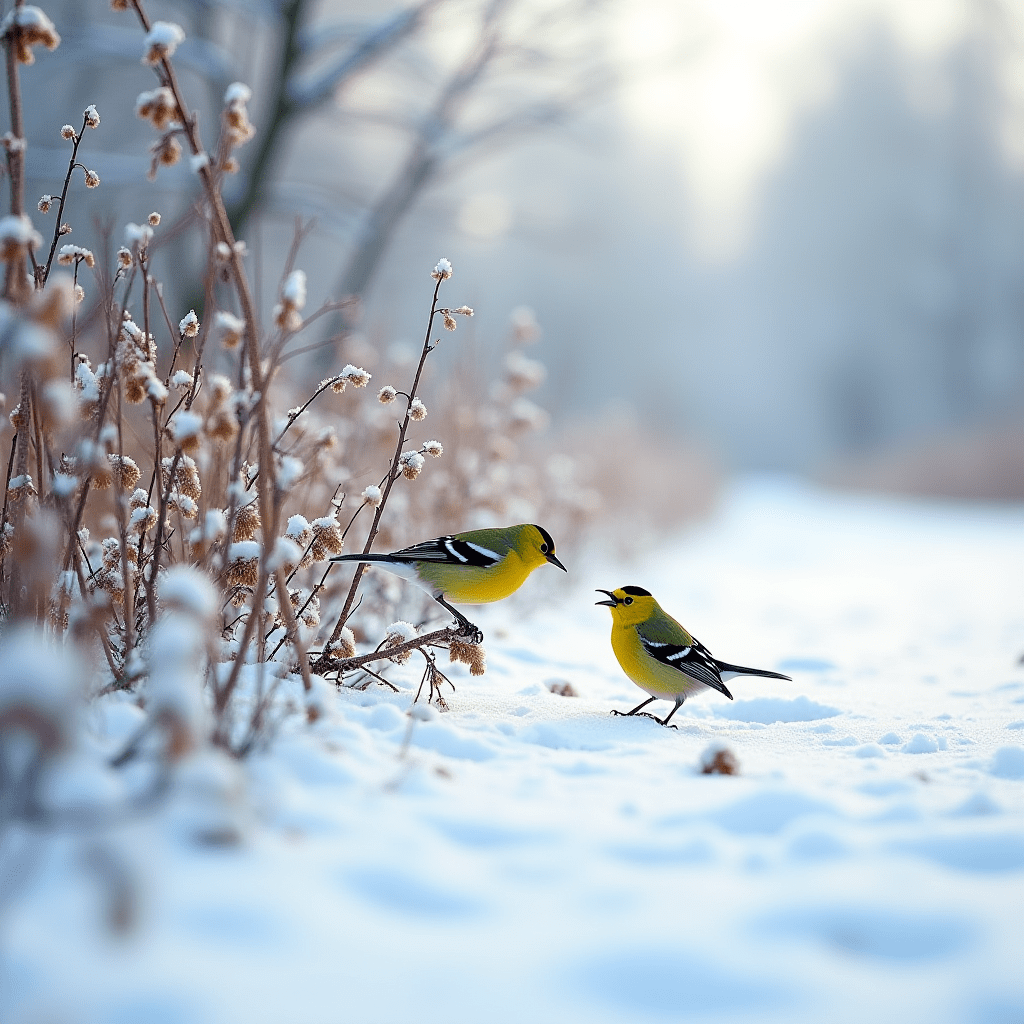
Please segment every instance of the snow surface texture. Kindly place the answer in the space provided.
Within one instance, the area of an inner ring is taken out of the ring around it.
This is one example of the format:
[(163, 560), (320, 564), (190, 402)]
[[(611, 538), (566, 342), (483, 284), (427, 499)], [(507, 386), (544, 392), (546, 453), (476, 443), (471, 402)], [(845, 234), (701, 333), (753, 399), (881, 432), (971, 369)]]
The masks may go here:
[[(1024, 1021), (1024, 717), (1024, 512), (827, 495), (789, 483), (747, 482), (733, 491), (718, 519), (624, 569), (589, 557), (571, 568), (573, 589), (538, 597), (559, 581), (536, 574), (515, 600), (473, 614), (487, 633), (488, 673), (478, 680), (456, 665), (450, 713), (413, 721), (407, 715), (415, 663), (393, 675), (405, 688), (397, 696), (380, 688), (328, 697), (329, 714), (311, 729), (286, 717), (274, 746), (240, 765), (206, 754), (182, 766), (170, 795), (156, 813), (110, 831), (69, 836), (9, 835), (0, 850), (6, 896), (0, 902), (0, 1020), (7, 1022), (441, 1024), (710, 1021), (1001, 1024)], [(736, 679), (733, 704), (711, 692), (683, 706), (673, 732), (645, 719), (612, 718), (644, 697), (620, 674), (608, 642), (609, 617), (591, 588), (644, 585), (721, 659), (789, 672), (795, 680)], [(138, 726), (137, 708), (115, 700), (94, 711), (98, 744), (116, 751)], [(702, 753), (723, 742), (739, 759), (740, 776), (698, 774)], [(121, 934), (104, 924), (120, 908), (135, 921)], [(576, 698), (551, 693), (555, 681), (572, 683)]]

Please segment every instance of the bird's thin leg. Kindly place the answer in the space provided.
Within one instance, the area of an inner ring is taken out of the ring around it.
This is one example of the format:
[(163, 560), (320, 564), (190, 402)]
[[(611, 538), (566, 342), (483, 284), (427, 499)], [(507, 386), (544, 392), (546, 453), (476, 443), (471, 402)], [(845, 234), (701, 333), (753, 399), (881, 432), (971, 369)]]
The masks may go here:
[(669, 725), (669, 721), (682, 705), (683, 701), (677, 701), (673, 708), (663, 720), (658, 720), (661, 725), (671, 728), (676, 729), (677, 725)]
[[(636, 715), (643, 708), (656, 699), (653, 695), (642, 702), (629, 712), (621, 712), (617, 710), (613, 710), (610, 712), (612, 715), (626, 717)], [(644, 717), (655, 717), (650, 715), (644, 715)]]
[(434, 599), (451, 613), (458, 623), (462, 634), (470, 644), (478, 645), (483, 642), (483, 633), (476, 625), (472, 623), (460, 612), (444, 600), (443, 596), (439, 596)]

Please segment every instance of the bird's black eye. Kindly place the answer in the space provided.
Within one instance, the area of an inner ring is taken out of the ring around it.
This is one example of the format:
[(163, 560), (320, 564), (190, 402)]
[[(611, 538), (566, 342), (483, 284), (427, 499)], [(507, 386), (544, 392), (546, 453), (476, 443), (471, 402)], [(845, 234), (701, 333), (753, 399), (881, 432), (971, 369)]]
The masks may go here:
[(633, 602), (633, 598), (628, 596), (622, 601), (626, 605), (631, 605)]
[(549, 548), (547, 543), (543, 542), (540, 546), (540, 551), (545, 554), (548, 553)]

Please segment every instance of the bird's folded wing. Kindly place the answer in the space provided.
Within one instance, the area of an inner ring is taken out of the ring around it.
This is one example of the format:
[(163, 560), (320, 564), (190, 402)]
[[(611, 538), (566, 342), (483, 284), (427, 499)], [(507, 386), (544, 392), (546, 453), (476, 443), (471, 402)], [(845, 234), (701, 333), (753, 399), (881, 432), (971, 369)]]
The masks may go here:
[(638, 632), (641, 643), (644, 649), (651, 657), (720, 692), (732, 699), (731, 694), (721, 679), (719, 671), (712, 657), (705, 647), (696, 640), (685, 646), (657, 641), (645, 636), (641, 625)]
[(455, 565), (480, 567), (484, 568), (493, 566), (500, 562), (503, 556), (496, 552), (481, 545), (461, 540), (454, 536), (445, 536), (434, 540), (426, 541), (392, 553), (392, 557), (405, 561), (422, 561)]

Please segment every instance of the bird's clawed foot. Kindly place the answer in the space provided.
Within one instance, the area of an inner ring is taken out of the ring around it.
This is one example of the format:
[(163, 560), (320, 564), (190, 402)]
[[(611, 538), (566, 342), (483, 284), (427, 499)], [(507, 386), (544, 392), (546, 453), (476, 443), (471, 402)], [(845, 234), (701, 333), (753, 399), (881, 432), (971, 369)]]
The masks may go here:
[(484, 635), (479, 628), (468, 620), (463, 618), (456, 620), (459, 637), (469, 644), (476, 646), (483, 643)]
[(614, 709), (610, 711), (610, 715), (621, 717), (645, 717), (654, 721), (664, 727), (672, 729), (677, 729), (676, 724), (669, 724), (667, 720), (663, 720), (652, 714), (634, 709), (633, 711), (623, 712)]

